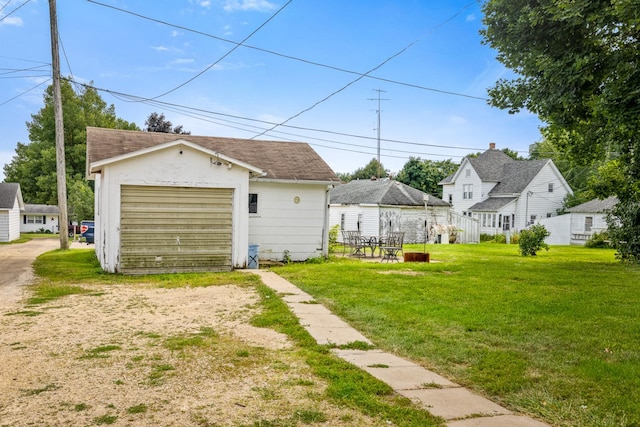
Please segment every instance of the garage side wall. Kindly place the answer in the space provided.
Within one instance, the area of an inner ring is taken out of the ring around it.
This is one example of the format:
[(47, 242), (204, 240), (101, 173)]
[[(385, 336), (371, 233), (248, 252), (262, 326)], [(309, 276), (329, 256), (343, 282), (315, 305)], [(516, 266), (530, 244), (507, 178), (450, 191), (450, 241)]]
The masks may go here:
[[(302, 261), (326, 254), (326, 242), (328, 238), (327, 186), (319, 184), (261, 182), (259, 180), (250, 182), (249, 193), (257, 194), (257, 213), (249, 213), (249, 244), (259, 244), (259, 259), (264, 260), (281, 261), (285, 259), (285, 250), (292, 261)], [(242, 207), (248, 212), (248, 203), (246, 199)]]
[(242, 268), (246, 266), (248, 254), (248, 214), (247, 209), (249, 174), (245, 168), (233, 165), (229, 168), (226, 163), (218, 166), (215, 158), (186, 146), (173, 146), (168, 148), (103, 166), (101, 175), (96, 177), (96, 191), (95, 206), (96, 234), (95, 239), (96, 251), (102, 267), (106, 272), (120, 272), (121, 256), (120, 252), (121, 202), (121, 189), (122, 185), (177, 187), (215, 188), (225, 188), (233, 190), (232, 203), (232, 263), (235, 268)]

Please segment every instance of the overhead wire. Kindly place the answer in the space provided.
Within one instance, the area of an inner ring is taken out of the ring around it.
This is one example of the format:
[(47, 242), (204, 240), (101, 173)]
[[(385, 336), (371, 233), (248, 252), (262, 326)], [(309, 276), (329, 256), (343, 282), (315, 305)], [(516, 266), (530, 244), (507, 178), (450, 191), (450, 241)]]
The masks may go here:
[[(217, 40), (250, 49), (315, 66), (329, 69), (345, 73), (363, 76), (367, 78), (402, 86), (449, 95), (462, 97), (484, 101), (489, 100), (485, 97), (482, 97), (419, 85), (371, 75), (364, 75), (364, 73), (359, 72), (294, 56), (285, 54), (275, 51), (246, 44), (242, 42), (238, 42), (208, 33), (154, 18), (110, 5), (94, 0), (87, 0), (88, 2), (147, 20)], [(447, 20), (434, 27), (432, 31), (438, 28), (453, 19), (473, 4), (473, 2), (466, 5), (454, 15)]]
[(37, 88), (45, 83), (49, 82), (52, 78), (50, 76), (48, 79), (25, 91), (11, 98), (4, 101), (5, 102), (0, 103), (0, 107), (15, 99)]
[(219, 63), (240, 47), (244, 42), (248, 40), (264, 27), (268, 23), (284, 10), (293, 0), (289, 0), (282, 6), (264, 22), (248, 35), (237, 45), (232, 48), (214, 62), (198, 73), (194, 76), (183, 83), (161, 94), (151, 98), (147, 98), (150, 100), (154, 100), (165, 96), (181, 88), (190, 83), (208, 71)]
[[(0, 22), (4, 21), (7, 18), (14, 13), (27, 4), (32, 0), (26, 0), (20, 5), (14, 9), (12, 11), (1, 17), (0, 18)], [(9, 4), (8, 2), (7, 5)], [(6, 8), (6, 5), (5, 6)]]

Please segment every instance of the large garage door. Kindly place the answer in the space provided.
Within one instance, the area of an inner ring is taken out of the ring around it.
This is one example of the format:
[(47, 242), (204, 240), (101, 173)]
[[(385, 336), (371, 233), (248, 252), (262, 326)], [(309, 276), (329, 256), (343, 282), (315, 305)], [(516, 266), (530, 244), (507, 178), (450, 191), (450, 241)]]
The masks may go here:
[(232, 267), (232, 189), (223, 189), (179, 187), (131, 186), (121, 186), (121, 235), (120, 268), (123, 273), (130, 274), (216, 271), (230, 271)]

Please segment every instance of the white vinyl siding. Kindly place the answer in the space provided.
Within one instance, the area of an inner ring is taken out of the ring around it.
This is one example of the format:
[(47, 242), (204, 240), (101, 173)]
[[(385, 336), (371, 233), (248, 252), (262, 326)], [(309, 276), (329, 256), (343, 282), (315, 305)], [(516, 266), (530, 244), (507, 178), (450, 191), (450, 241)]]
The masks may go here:
[(12, 209), (6, 209), (0, 210), (0, 242), (9, 242), (18, 239), (20, 236), (20, 221), (21, 219), (19, 203), (17, 198), (16, 198)]

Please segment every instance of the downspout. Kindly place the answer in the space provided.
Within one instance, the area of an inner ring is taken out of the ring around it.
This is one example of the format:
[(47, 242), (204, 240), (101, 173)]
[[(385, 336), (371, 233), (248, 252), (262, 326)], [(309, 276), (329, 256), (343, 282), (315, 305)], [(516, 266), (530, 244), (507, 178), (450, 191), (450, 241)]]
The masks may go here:
[(321, 250), (323, 258), (328, 258), (329, 252), (329, 244), (328, 240), (329, 230), (329, 213), (330, 191), (333, 187), (334, 189), (334, 185), (328, 185), (325, 194), (324, 220), (323, 230), (322, 235), (322, 245)]

